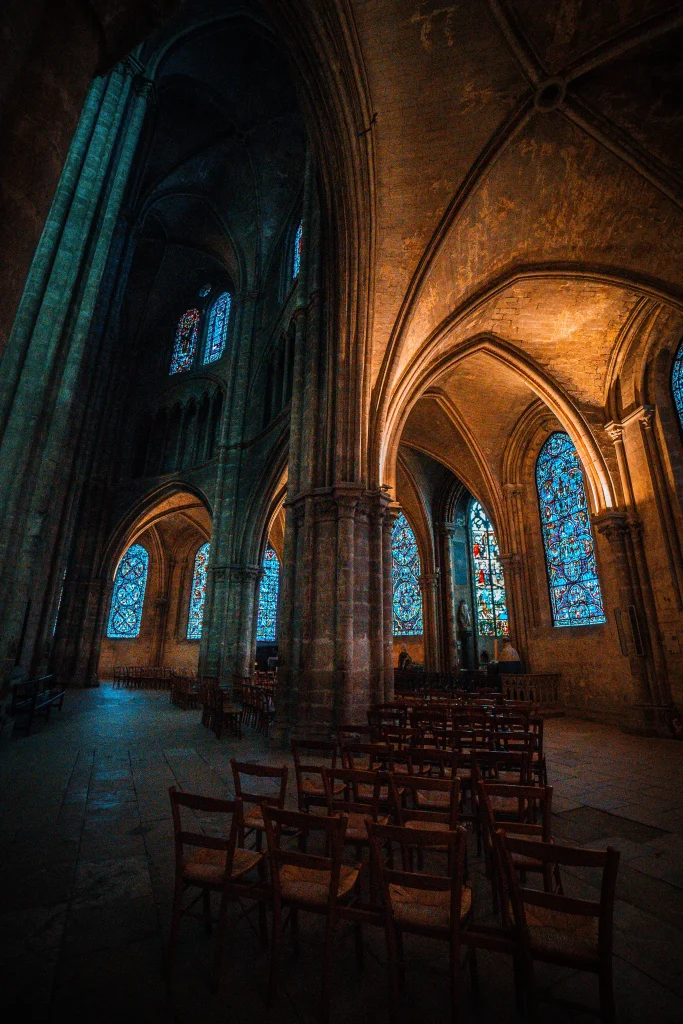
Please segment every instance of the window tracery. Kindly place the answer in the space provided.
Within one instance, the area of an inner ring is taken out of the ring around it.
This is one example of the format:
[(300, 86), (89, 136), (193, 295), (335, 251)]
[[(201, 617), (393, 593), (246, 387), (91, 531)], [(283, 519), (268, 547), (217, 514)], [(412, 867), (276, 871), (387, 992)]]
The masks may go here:
[(276, 638), (278, 592), (279, 588), (279, 561), (273, 547), (268, 545), (264, 554), (262, 568), (263, 570), (259, 588), (259, 597), (256, 638), (257, 642), (275, 642)]
[(207, 364), (215, 361), (221, 357), (225, 348), (231, 305), (231, 295), (227, 292), (223, 292), (216, 299), (211, 306), (205, 346), (203, 363)]
[(176, 329), (173, 353), (169, 372), (171, 375), (192, 369), (198, 340), (200, 319), (200, 311), (196, 308), (192, 308), (183, 313), (178, 322)]
[(481, 636), (509, 636), (509, 621), (507, 609), (504, 578), (495, 531), (483, 507), (478, 501), (474, 500), (470, 507), (469, 519), (476, 615), (477, 632)]
[(195, 557), (189, 611), (187, 633), (187, 640), (201, 640), (204, 607), (206, 594), (207, 568), (210, 550), (210, 543), (206, 542), (198, 549)]
[(134, 639), (139, 635), (149, 566), (149, 555), (145, 548), (138, 544), (132, 544), (122, 557), (116, 572), (107, 629), (107, 637), (114, 639)]
[(606, 621), (596, 563), (595, 554), (580, 459), (571, 438), (564, 432), (555, 432), (546, 440), (539, 454), (536, 469), (536, 479), (554, 626), (561, 627), (580, 625), (601, 624)]
[(423, 635), (423, 621), (422, 598), (419, 585), (420, 570), (420, 560), (415, 536), (405, 515), (401, 512), (395, 520), (392, 530), (392, 572), (393, 594), (393, 632), (394, 636), (409, 635)]

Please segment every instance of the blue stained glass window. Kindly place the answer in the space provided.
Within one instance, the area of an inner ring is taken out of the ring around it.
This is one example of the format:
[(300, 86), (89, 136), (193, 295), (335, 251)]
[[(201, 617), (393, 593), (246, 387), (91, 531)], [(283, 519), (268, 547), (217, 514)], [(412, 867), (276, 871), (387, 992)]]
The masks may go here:
[(396, 519), (392, 531), (392, 572), (393, 594), (393, 635), (423, 635), (423, 622), (422, 599), (419, 586), (420, 560), (414, 533), (402, 511)]
[(133, 544), (124, 554), (118, 566), (115, 578), (107, 630), (107, 637), (117, 639), (133, 639), (139, 635), (149, 566), (149, 555), (145, 548), (138, 544)]
[(256, 638), (257, 642), (274, 642), (276, 638), (277, 612), (279, 581), (279, 561), (273, 548), (269, 545), (265, 552), (263, 560), (263, 572), (260, 583)]
[(600, 624), (606, 621), (598, 575), (580, 460), (573, 442), (565, 432), (555, 432), (547, 439), (538, 455), (536, 477), (554, 626), (559, 627), (579, 625)]
[(477, 627), (478, 634), (482, 636), (509, 636), (509, 622), (506, 604), (504, 577), (495, 532), (489, 519), (481, 504), (475, 500), (470, 506), (470, 530)]
[(223, 353), (225, 347), (231, 304), (231, 295), (227, 292), (223, 292), (214, 302), (211, 307), (204, 354), (204, 364), (210, 363), (220, 358)]
[(186, 311), (179, 319), (176, 330), (173, 353), (169, 373), (173, 374), (191, 369), (193, 364), (198, 339), (200, 318), (200, 313), (197, 307)]
[(206, 592), (207, 570), (210, 548), (210, 543), (208, 542), (199, 547), (195, 557), (190, 601), (187, 634), (187, 639), (194, 640), (201, 640), (203, 615)]
[(301, 265), (302, 247), (303, 234), (302, 229), (302, 225), (300, 222), (295, 235), (293, 257), (293, 278), (297, 278), (299, 274)]
[(674, 401), (682, 430), (683, 428), (683, 342), (682, 340), (675, 355), (672, 373), (672, 386)]

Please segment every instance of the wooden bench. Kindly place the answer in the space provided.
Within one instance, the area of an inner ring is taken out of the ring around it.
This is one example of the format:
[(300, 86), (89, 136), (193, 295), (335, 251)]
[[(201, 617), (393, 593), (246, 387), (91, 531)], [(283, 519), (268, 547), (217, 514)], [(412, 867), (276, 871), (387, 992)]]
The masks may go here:
[[(10, 714), (15, 720), (14, 729), (22, 728), (29, 734), (35, 716), (41, 714), (48, 720), (50, 711), (54, 704), (61, 712), (65, 690), (61, 688), (52, 686), (53, 675), (46, 675), (33, 680), (26, 680), (13, 684)], [(27, 716), (24, 724), (18, 725), (16, 719), (23, 715)]]

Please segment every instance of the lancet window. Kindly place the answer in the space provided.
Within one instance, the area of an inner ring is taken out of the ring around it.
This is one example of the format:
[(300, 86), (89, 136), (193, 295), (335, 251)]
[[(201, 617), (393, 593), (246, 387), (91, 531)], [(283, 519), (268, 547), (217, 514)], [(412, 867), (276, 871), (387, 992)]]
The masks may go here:
[(392, 572), (393, 594), (393, 634), (397, 636), (406, 635), (414, 636), (423, 634), (423, 620), (422, 597), (419, 586), (420, 562), (416, 540), (412, 529), (405, 515), (401, 512), (396, 519), (392, 529)]
[(260, 583), (256, 638), (257, 642), (275, 642), (276, 638), (278, 592), (279, 588), (279, 561), (273, 548), (269, 544), (264, 554), (262, 569), (262, 575)]
[(196, 351), (199, 333), (200, 317), (200, 311), (195, 307), (184, 312), (177, 324), (172, 358), (170, 368), (170, 375), (192, 369)]
[(205, 542), (197, 551), (195, 558), (189, 609), (187, 633), (187, 640), (201, 640), (204, 607), (206, 594), (207, 568), (210, 550), (210, 542)]
[(571, 438), (564, 432), (554, 432), (546, 441), (540, 451), (536, 468), (536, 477), (553, 619), (555, 627), (598, 624), (606, 622), (598, 574), (580, 459)]
[(116, 572), (106, 636), (113, 639), (135, 639), (140, 632), (149, 563), (149, 555), (145, 548), (138, 544), (132, 544), (122, 557)]
[(681, 427), (683, 430), (683, 339), (677, 350), (673, 365), (671, 381), (674, 400), (675, 405)]
[(292, 276), (296, 279), (299, 275), (301, 264), (303, 237), (302, 224), (299, 222), (295, 236), (293, 254), (293, 263)]
[(477, 633), (481, 636), (509, 636), (509, 622), (507, 609), (504, 578), (495, 531), (482, 505), (476, 500), (470, 505), (469, 522), (475, 601)]
[(216, 299), (211, 306), (203, 359), (204, 365), (213, 362), (220, 358), (225, 348), (231, 305), (231, 295), (227, 292), (223, 292)]

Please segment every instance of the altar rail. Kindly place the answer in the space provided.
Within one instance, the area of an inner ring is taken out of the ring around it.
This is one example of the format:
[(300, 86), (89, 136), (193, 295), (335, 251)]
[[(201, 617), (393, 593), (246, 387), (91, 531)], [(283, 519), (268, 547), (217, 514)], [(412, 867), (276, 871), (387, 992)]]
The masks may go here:
[(561, 673), (530, 673), (528, 674), (500, 674), (503, 697), (508, 700), (530, 701), (542, 708), (560, 704), (560, 691)]

